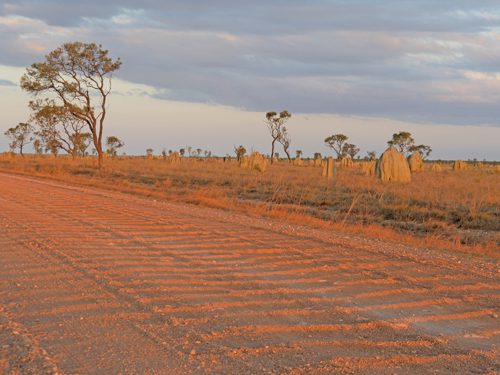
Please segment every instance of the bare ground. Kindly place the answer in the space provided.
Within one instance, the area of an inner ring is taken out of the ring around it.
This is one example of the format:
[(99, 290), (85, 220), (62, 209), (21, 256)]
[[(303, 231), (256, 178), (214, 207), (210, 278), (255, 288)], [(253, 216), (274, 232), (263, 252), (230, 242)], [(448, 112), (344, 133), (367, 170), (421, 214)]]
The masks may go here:
[(495, 373), (499, 371), (499, 289), (497, 260), (393, 245), (379, 241), (282, 224), (274, 221), (181, 204), (164, 203), (91, 188), (82, 188), (0, 173), (0, 373), (96, 373), (286, 373), (297, 374), (332, 373)]

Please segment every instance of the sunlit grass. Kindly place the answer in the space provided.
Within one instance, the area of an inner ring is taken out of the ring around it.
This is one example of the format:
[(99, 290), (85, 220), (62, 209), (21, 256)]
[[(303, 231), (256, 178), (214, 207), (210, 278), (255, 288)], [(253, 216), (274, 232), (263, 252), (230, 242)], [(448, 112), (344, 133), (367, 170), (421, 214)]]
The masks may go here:
[(68, 157), (32, 156), (8, 158), (0, 156), (0, 170), (48, 177), (60, 180), (160, 198), (241, 211), (256, 215), (269, 216), (309, 225), (327, 227), (405, 242), (417, 243), (421, 245), (488, 253), (496, 253), (500, 243), (500, 173), (491, 165), (454, 173), (448, 164), (443, 172), (431, 172), (429, 166), (425, 172), (414, 174), (412, 184), (388, 184), (363, 175), (359, 164), (350, 169), (337, 169), (335, 181), (329, 182), (321, 177), (322, 168), (292, 166), (285, 162), (274, 164), (264, 173), (241, 169), (235, 161), (224, 162), (219, 159), (206, 159), (184, 158), (180, 164), (172, 165), (161, 159), (149, 159), (137, 157), (121, 157), (106, 159), (104, 168), (100, 173), (95, 167), (95, 160), (91, 158), (72, 159)]

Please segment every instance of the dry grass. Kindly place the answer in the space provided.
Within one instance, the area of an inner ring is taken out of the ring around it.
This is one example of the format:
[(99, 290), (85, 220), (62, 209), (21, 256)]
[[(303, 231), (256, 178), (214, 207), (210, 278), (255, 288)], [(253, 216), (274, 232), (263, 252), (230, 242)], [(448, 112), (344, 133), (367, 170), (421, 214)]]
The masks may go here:
[(235, 161), (224, 163), (220, 160), (185, 159), (179, 164), (168, 163), (161, 159), (122, 157), (107, 159), (103, 172), (97, 172), (93, 158), (73, 159), (66, 157), (0, 157), (0, 170), (50, 178), (82, 185), (89, 185), (163, 199), (174, 200), (226, 209), (233, 209), (256, 215), (268, 216), (309, 225), (365, 234), (399, 242), (493, 255), (497, 255), (500, 242), (500, 174), (493, 167), (483, 166), (458, 172), (451, 171), (451, 165), (444, 165), (444, 172), (431, 172), (429, 165), (424, 172), (413, 175), (411, 184), (388, 184), (364, 175), (361, 166), (348, 169), (338, 169), (334, 182), (321, 178), (322, 168), (294, 166), (284, 162), (274, 163), (264, 174), (239, 168)]

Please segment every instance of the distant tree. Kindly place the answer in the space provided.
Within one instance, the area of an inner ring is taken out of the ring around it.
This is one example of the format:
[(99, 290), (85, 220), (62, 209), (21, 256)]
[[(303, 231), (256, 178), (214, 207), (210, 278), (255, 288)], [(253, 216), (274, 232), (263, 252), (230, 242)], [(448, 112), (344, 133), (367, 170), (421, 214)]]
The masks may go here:
[(301, 158), (303, 154), (303, 151), (301, 150), (296, 150), (296, 156), (297, 158)]
[(190, 146), (188, 147), (187, 148), (189, 158), (190, 157), (192, 156), (192, 147)]
[(57, 156), (58, 153), (61, 148), (60, 142), (53, 138), (52, 138), (45, 142), (45, 150), (46, 152), (50, 152), (52, 155)]
[(376, 158), (376, 152), (374, 151), (368, 151), (367, 154), (367, 158), (370, 160), (375, 160)]
[(88, 155), (88, 154), (87, 150), (90, 145), (92, 142), (92, 134), (90, 133), (82, 133), (73, 139), (73, 141), (76, 147), (77, 152), (76, 153), (77, 155), (84, 156)]
[(35, 151), (36, 154), (39, 155), (43, 153), (43, 141), (38, 138), (36, 138), (33, 142), (33, 147)]
[[(282, 136), (284, 125), (291, 117), (291, 114), (285, 110), (281, 112), (280, 111), (279, 115), (275, 112), (266, 112), (266, 118), (265, 122), (272, 138), (271, 147), (271, 155), (275, 155), (275, 144)], [(271, 165), (273, 162), (273, 158), (271, 158)]]
[(326, 146), (327, 146), (333, 149), (337, 156), (337, 159), (341, 159), (343, 155), (343, 149), (344, 145), (348, 139), (347, 135), (341, 134), (335, 134), (328, 137), (324, 140)]
[(277, 160), (279, 160), (279, 156), (280, 156), (278, 152), (275, 152), (274, 154), (274, 158)]
[(163, 149), (161, 153), (162, 156), (165, 160), (167, 157), (167, 153), (165, 149)]
[(114, 156), (113, 157), (117, 155), (117, 150), (125, 145), (125, 143), (117, 137), (115, 136), (108, 136), (106, 142), (106, 143), (108, 147), (107, 152), (110, 156)]
[(343, 157), (347, 155), (350, 156), (354, 161), (355, 156), (358, 154), (360, 150), (356, 145), (348, 143), (344, 143), (344, 144), (342, 147), (342, 155)]
[(200, 157), (202, 155), (202, 151), (204, 151), (200, 148), (197, 148), (196, 151), (196, 156)]
[(50, 148), (58, 147), (73, 157), (85, 155), (87, 149), (92, 141), (92, 134), (84, 131), (87, 125), (84, 121), (72, 115), (66, 106), (57, 106), (54, 101), (48, 99), (44, 101), (29, 102), (32, 110), (31, 120), (35, 125), (37, 129), (36, 134), (45, 144), (50, 144)]
[(414, 146), (410, 146), (408, 151), (412, 153), (417, 152), (419, 152), (422, 156), (423, 159), (425, 159), (431, 155), (432, 149), (430, 146), (424, 145), (412, 145)]
[(281, 144), (289, 162), (290, 163), (292, 162), (289, 151), (290, 146), (291, 142), (291, 138), (288, 132), (286, 127), (283, 127), (282, 130), (281, 134), (278, 140), (280, 144)]
[(410, 147), (414, 146), (414, 140), (411, 134), (411, 133), (405, 131), (401, 131), (398, 133), (394, 133), (392, 137), (392, 139), (387, 142), (389, 146), (391, 146), (395, 147), (399, 151), (404, 154), (408, 154)]
[(153, 155), (154, 150), (152, 148), (148, 148), (147, 150), (146, 148), (146, 154), (148, 157), (152, 157)]
[(8, 145), (13, 153), (16, 149), (20, 149), (19, 150), (20, 155), (24, 156), (23, 153), (24, 147), (29, 144), (34, 140), (33, 131), (33, 127), (28, 123), (20, 123), (15, 127), (11, 127), (4, 133), (11, 141)]
[(182, 157), (184, 156), (186, 151), (185, 148), (181, 148), (180, 147), (179, 152)]
[(322, 154), (318, 152), (317, 152), (315, 153), (314, 154), (314, 159), (320, 159), (322, 158)]
[(247, 151), (244, 146), (241, 145), (237, 147), (235, 145), (234, 150), (236, 156), (238, 162), (242, 160), (245, 155)]
[(45, 61), (31, 65), (21, 79), (21, 87), (26, 91), (36, 96), (42, 94), (49, 94), (58, 101), (58, 105), (63, 106), (75, 117), (87, 124), (98, 156), (98, 165), (100, 169), (103, 161), (103, 151), (102, 142), (104, 123), (107, 113), (107, 99), (111, 89), (111, 77), (113, 72), (119, 69), (122, 63), (119, 58), (113, 61), (108, 55), (108, 51), (93, 43), (72, 42), (63, 44), (45, 56)]

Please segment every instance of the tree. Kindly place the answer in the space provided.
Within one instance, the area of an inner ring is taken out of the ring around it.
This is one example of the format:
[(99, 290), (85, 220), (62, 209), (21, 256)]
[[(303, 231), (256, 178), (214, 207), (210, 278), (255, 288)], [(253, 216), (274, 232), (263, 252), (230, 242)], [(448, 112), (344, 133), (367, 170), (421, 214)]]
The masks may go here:
[(148, 148), (147, 150), (146, 148), (146, 154), (148, 158), (152, 157), (153, 155), (154, 150), (152, 148)]
[(301, 157), (303, 153), (303, 151), (301, 150), (296, 150), (296, 158), (301, 158)]
[(345, 143), (342, 148), (342, 157), (349, 155), (354, 161), (355, 156), (358, 154), (360, 150), (356, 145), (348, 143)]
[(291, 143), (291, 139), (290, 135), (289, 135), (286, 127), (283, 127), (282, 130), (281, 134), (278, 140), (278, 141), (283, 147), (284, 151), (287, 156), (289, 163), (291, 163), (291, 159), (289, 151), (289, 148)]
[(318, 152), (315, 152), (314, 155), (314, 159), (320, 159), (322, 158), (322, 154)]
[(374, 151), (368, 151), (367, 153), (367, 157), (371, 162), (371, 160), (375, 160), (376, 158), (376, 152)]
[(117, 137), (115, 136), (108, 136), (106, 141), (107, 147), (108, 145), (107, 153), (113, 157), (117, 155), (117, 150), (125, 145), (125, 143)]
[(102, 141), (104, 125), (107, 112), (107, 99), (111, 89), (111, 83), (112, 73), (120, 68), (122, 63), (119, 58), (113, 61), (108, 55), (108, 50), (102, 49), (102, 46), (91, 43), (73, 42), (64, 44), (45, 56), (45, 61), (32, 64), (21, 78), (21, 88), (37, 97), (42, 94), (49, 94), (57, 100), (57, 105), (63, 106), (76, 118), (86, 123), (92, 135), (92, 140), (98, 155), (98, 167), (102, 168), (103, 158), (103, 152)]
[[(280, 111), (279, 115), (275, 112), (270, 112), (266, 113), (266, 118), (265, 122), (269, 130), (270, 134), (272, 138), (271, 149), (271, 156), (275, 155), (275, 143), (281, 138), (283, 130), (284, 124), (291, 118), (291, 114), (285, 110), (281, 112)], [(273, 162), (273, 158), (271, 158), (271, 165)]]
[(60, 144), (57, 140), (53, 139), (50, 139), (49, 141), (45, 143), (45, 151), (48, 152), (49, 152), (55, 156), (57, 156), (58, 153), (60, 149)]
[(423, 159), (426, 159), (431, 154), (432, 150), (433, 149), (429, 146), (425, 145), (412, 145), (414, 146), (410, 146), (408, 151), (412, 153), (417, 152), (419, 152), (422, 156)]
[(181, 148), (180, 147), (179, 152), (182, 157), (185, 155), (185, 150), (186, 152), (185, 148)]
[(238, 162), (240, 162), (242, 160), (245, 155), (247, 151), (244, 146), (241, 145), (237, 147), (234, 147), (234, 149), (236, 156)]
[(324, 141), (326, 145), (327, 146), (333, 149), (337, 155), (337, 159), (341, 159), (343, 155), (343, 149), (344, 145), (348, 139), (347, 135), (341, 134), (335, 134), (326, 138)]
[(401, 153), (406, 154), (408, 153), (410, 148), (414, 145), (414, 140), (411, 134), (411, 133), (405, 131), (401, 131), (398, 133), (394, 133), (392, 137), (392, 139), (387, 142), (389, 146), (393, 146), (397, 148)]
[(8, 145), (13, 153), (16, 149), (20, 149), (19, 150), (20, 155), (24, 156), (23, 151), (24, 147), (32, 142), (34, 138), (33, 135), (33, 127), (28, 123), (20, 123), (15, 127), (11, 127), (4, 133), (11, 141)]
[(53, 100), (40, 101), (30, 102), (30, 106), (33, 112), (30, 119), (36, 124), (37, 130), (36, 134), (46, 145), (50, 143), (50, 147), (57, 147), (63, 150), (73, 157), (80, 156), (85, 156), (86, 151), (92, 141), (92, 134), (84, 131), (86, 127), (86, 123), (71, 114), (67, 107), (56, 105)]
[(39, 155), (43, 153), (43, 141), (38, 138), (36, 138), (33, 142), (33, 147), (35, 151), (36, 154)]

